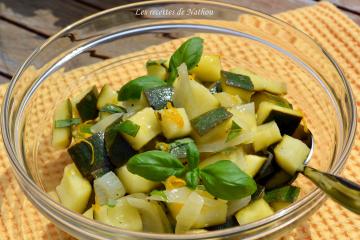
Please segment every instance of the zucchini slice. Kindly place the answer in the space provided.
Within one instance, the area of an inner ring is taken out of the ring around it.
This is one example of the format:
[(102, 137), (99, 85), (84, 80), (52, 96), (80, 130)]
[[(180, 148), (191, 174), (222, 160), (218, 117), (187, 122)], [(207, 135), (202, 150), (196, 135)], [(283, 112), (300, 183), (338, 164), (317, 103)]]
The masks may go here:
[(125, 195), (125, 189), (123, 185), (117, 176), (111, 171), (108, 172), (102, 176), (95, 179), (93, 183), (94, 186), (95, 198), (96, 203), (101, 205), (108, 204), (115, 201), (116, 200)]
[(260, 103), (264, 102), (268, 102), (273, 103), (279, 106), (287, 108), (292, 108), (292, 105), (284, 98), (278, 95), (277, 95), (262, 91), (258, 92), (257, 92), (251, 97), (251, 101), (254, 102), (255, 106), (255, 110), (257, 111), (259, 107)]
[(275, 143), (281, 140), (281, 134), (279, 129), (275, 121), (272, 121), (261, 125), (257, 127), (256, 132), (254, 138), (253, 147), (255, 152), (266, 149), (266, 148)]
[(275, 173), (270, 176), (264, 184), (265, 188), (268, 190), (284, 186), (290, 184), (294, 181), (296, 177), (289, 174), (281, 169), (278, 169)]
[(220, 56), (218, 55), (202, 55), (202, 56), (198, 64), (195, 68), (190, 71), (191, 74), (194, 74), (196, 79), (203, 82), (215, 82), (221, 79), (221, 67)]
[(234, 106), (242, 104), (243, 102), (239, 96), (237, 95), (233, 95), (226, 92), (222, 92), (218, 93), (215, 93), (214, 95), (217, 99), (222, 107), (229, 108), (234, 107)]
[(117, 200), (115, 206), (111, 206), (105, 205), (101, 206), (97, 204), (94, 205), (94, 219), (100, 222), (117, 227), (128, 230), (135, 231), (143, 231), (143, 226), (141, 216), (138, 210), (129, 204), (125, 197)]
[(209, 86), (208, 87), (208, 88), (210, 92), (211, 93), (213, 94), (222, 92), (221, 83), (220, 81), (217, 81), (213, 83)]
[(113, 169), (113, 166), (110, 161), (107, 155), (106, 148), (105, 150), (104, 134), (103, 132), (99, 132), (86, 139), (82, 140), (68, 149), (68, 153), (69, 153), (73, 161), (83, 176), (91, 181), (96, 177), (94, 175), (98, 176), (99, 171), (104, 174), (109, 171)]
[(275, 161), (274, 157), (272, 153), (268, 151), (265, 152), (267, 158), (262, 166), (257, 173), (254, 178), (256, 181), (256, 182), (261, 184), (264, 185), (264, 184), (267, 180), (271, 176), (278, 171), (279, 168)]
[(147, 107), (138, 112), (129, 118), (128, 120), (140, 126), (140, 127), (136, 135), (137, 136), (131, 136), (127, 134), (122, 134), (125, 139), (129, 142), (133, 149), (138, 150), (144, 146), (159, 134), (161, 133), (161, 128), (159, 122), (153, 109), (149, 107)]
[(83, 213), (83, 216), (90, 219), (94, 219), (93, 214), (93, 207), (91, 207)]
[(60, 183), (56, 188), (56, 192), (59, 198), (62, 205), (76, 212), (81, 213), (86, 209), (92, 190), (91, 185), (88, 180), (84, 178), (73, 163), (68, 165), (64, 169), (64, 173), (62, 179)]
[(235, 216), (237, 220), (240, 225), (243, 225), (257, 221), (270, 216), (274, 214), (274, 212), (267, 202), (263, 199), (259, 199), (255, 201), (254, 201), (244, 208), (238, 211)]
[(84, 96), (76, 105), (77, 110), (83, 122), (90, 120), (92, 120), (98, 117), (97, 101), (98, 97), (98, 91), (96, 87), (97, 86), (93, 86), (90, 91), (87, 92)]
[(266, 157), (255, 155), (246, 155), (243, 162), (243, 166), (240, 166), (241, 170), (242, 170), (249, 175), (253, 177), (255, 176), (257, 172), (261, 169), (262, 165), (264, 164), (267, 159)]
[(273, 103), (267, 102), (262, 102), (259, 106), (257, 113), (257, 124), (260, 124), (272, 121), (275, 121), (279, 128), (282, 135), (283, 134), (292, 135), (296, 129), (299, 125), (302, 119), (302, 113), (296, 110), (284, 107), (279, 106)]
[(164, 109), (159, 112), (159, 116), (161, 128), (164, 135), (167, 139), (171, 139), (184, 137), (190, 134), (192, 129), (191, 128), (191, 124), (184, 108), (177, 108), (169, 107), (171, 108)]
[(144, 90), (144, 93), (149, 104), (154, 110), (158, 110), (162, 109), (166, 107), (168, 102), (172, 102), (173, 90), (173, 88), (169, 86), (159, 86), (161, 87), (157, 87)]
[(253, 85), (249, 77), (247, 76), (237, 74), (229, 72), (223, 71), (222, 70), (221, 86), (222, 90), (230, 94), (237, 95), (245, 102), (249, 102), (252, 94), (254, 93)]
[(61, 120), (68, 120), (72, 119), (72, 105), (70, 99), (67, 99), (57, 105), (55, 110), (54, 113), (54, 118), (53, 116), (54, 122), (52, 136), (52, 146), (58, 149), (64, 149), (68, 147), (71, 143), (72, 137), (71, 130), (71, 126), (60, 128), (56, 128), (55, 125), (56, 121)]
[(276, 161), (281, 168), (291, 175), (294, 175), (297, 171), (301, 171), (304, 166), (304, 162), (308, 156), (310, 152), (310, 148), (306, 144), (299, 140), (284, 134), (282, 141), (276, 146), (274, 150), (275, 156)]
[(264, 200), (269, 203), (275, 202), (279, 201), (292, 203), (295, 202), (298, 197), (300, 192), (300, 188), (293, 186), (289, 185), (291, 186), (286, 186), (268, 191), (265, 193)]
[(130, 158), (136, 154), (137, 153), (131, 146), (124, 138), (122, 134), (118, 131), (118, 127), (119, 121), (117, 121), (111, 125), (106, 129), (105, 134), (105, 144), (107, 152), (111, 162), (114, 166), (119, 167), (123, 166), (128, 160)]
[(253, 87), (255, 91), (265, 91), (263, 90), (276, 94), (286, 94), (287, 90), (287, 85), (283, 82), (270, 80), (256, 74), (248, 70), (241, 68), (235, 68), (230, 71), (237, 74), (244, 75), (248, 76), (251, 80)]
[(148, 60), (146, 64), (147, 75), (154, 76), (155, 76), (164, 81), (167, 79), (168, 73), (168, 68), (167, 64), (165, 60)]
[(270, 205), (275, 212), (276, 210), (276, 212), (288, 207), (289, 206), (292, 204), (288, 202), (277, 201), (279, 202), (274, 202), (270, 203)]
[(228, 111), (223, 107), (220, 107), (205, 113), (190, 121), (194, 129), (198, 135), (202, 136), (204, 135), (217, 126), (229, 119), (234, 115)]
[(109, 84), (105, 84), (101, 90), (97, 100), (97, 108), (100, 110), (106, 105), (116, 104), (117, 102), (117, 92), (113, 90)]
[(159, 186), (159, 183), (148, 180), (138, 175), (132, 173), (128, 171), (128, 170), (126, 165), (116, 169), (116, 173), (119, 178), (125, 187), (126, 193), (130, 194), (139, 193), (148, 193), (150, 192), (154, 189)]

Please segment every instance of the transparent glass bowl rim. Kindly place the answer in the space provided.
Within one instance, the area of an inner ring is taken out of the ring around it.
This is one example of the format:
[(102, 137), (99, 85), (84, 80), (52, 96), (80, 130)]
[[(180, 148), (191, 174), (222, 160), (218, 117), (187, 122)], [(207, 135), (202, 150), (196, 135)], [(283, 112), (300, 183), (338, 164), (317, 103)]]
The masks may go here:
[[(260, 16), (298, 33), (308, 40), (313, 41), (309, 36), (285, 22), (279, 19), (263, 13), (239, 6), (222, 2), (199, 0), (195, 1), (187, 0), (176, 1), (164, 0), (153, 0), (155, 1), (138, 2), (117, 7), (102, 11), (82, 19), (70, 25), (51, 37), (31, 54), (15, 74), (5, 94), (1, 114), (1, 122), (2, 134), (6, 150), (10, 158), (10, 161), (17, 178), (22, 180), (35, 197), (46, 203), (49, 209), (42, 209), (53, 215), (56, 214), (55, 218), (65, 226), (74, 229), (73, 223), (62, 221), (61, 216), (64, 215), (68, 219), (72, 219), (76, 224), (77, 231), (82, 232), (81, 226), (91, 226), (104, 232), (108, 232), (112, 234), (126, 235), (130, 237), (149, 239), (200, 239), (229, 236), (250, 230), (255, 230), (263, 225), (276, 221), (287, 215), (294, 213), (296, 209), (305, 204), (309, 206), (312, 204), (321, 203), (325, 198), (325, 194), (321, 192), (318, 188), (288, 208), (260, 221), (237, 227), (205, 233), (198, 234), (172, 235), (151, 233), (127, 231), (97, 222), (83, 217), (63, 207), (54, 201), (33, 182), (28, 176), (27, 172), (19, 163), (13, 146), (11, 143), (11, 136), (9, 124), (11, 97), (14, 88), (26, 68), (31, 64), (33, 60), (42, 50), (65, 32), (87, 22), (91, 21), (101, 16), (130, 7), (138, 7), (155, 4), (184, 3), (202, 3), (211, 4), (215, 6), (226, 6), (238, 10)], [(319, 45), (315, 43), (334, 66), (341, 78), (347, 94), (349, 96), (351, 109), (349, 127), (350, 131), (344, 145), (338, 162), (332, 166), (329, 172), (333, 174), (339, 173), (343, 167), (350, 152), (355, 137), (356, 129), (356, 106), (353, 94), (350, 85), (345, 78), (340, 68), (333, 58)], [(306, 213), (305, 212), (294, 216), (293, 222)], [(88, 235), (85, 231), (83, 235)], [(287, 225), (291, 224), (290, 221)], [(277, 230), (276, 228), (272, 232)]]

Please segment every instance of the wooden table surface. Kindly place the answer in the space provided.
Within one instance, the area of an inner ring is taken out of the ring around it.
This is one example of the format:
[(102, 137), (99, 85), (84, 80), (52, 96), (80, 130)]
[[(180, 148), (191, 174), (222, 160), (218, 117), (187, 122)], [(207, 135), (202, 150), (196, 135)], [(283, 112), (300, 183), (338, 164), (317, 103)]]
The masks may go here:
[[(84, 17), (105, 9), (135, 1), (127, 0), (0, 0), (0, 82), (8, 82), (19, 67), (35, 48), (41, 45), (48, 37), (70, 24)], [(304, 6), (315, 4), (317, 0), (225, 0), (243, 6), (260, 10), (266, 13), (272, 14)], [(333, 3), (352, 19), (360, 25), (360, 0), (329, 0)]]

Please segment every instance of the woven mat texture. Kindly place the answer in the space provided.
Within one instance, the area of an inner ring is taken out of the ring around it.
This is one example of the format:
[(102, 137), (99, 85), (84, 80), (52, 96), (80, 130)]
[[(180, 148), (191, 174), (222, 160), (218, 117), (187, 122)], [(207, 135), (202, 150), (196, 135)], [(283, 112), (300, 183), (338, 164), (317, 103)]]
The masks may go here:
[[(71, 93), (79, 89), (74, 82), (83, 76), (88, 75), (81, 87), (85, 88), (87, 84), (95, 84), (99, 86), (109, 81), (116, 88), (125, 82), (144, 73), (143, 61), (116, 66), (116, 62), (134, 56), (130, 54), (66, 72), (60, 70), (45, 83), (30, 110), (27, 121), (31, 123), (45, 123), (40, 125), (43, 133), (39, 136), (37, 127), (27, 127), (25, 134), (25, 143), (29, 145), (39, 143), (39, 155), (36, 164), (30, 166), (30, 170), (39, 184), (46, 183), (43, 187), (46, 191), (53, 190), (61, 178), (63, 166), (70, 160), (61, 152), (54, 152), (49, 145), (49, 136), (51, 128), (51, 118), (43, 116), (51, 116), (49, 107), (54, 105), (59, 98), (59, 89), (67, 88)], [(324, 2), (315, 5), (279, 14), (278, 17), (306, 33), (314, 39), (332, 55), (343, 70), (346, 77), (351, 83), (355, 96), (360, 96), (360, 28), (332, 5)], [(21, 191), (12, 172), (3, 144), (0, 144), (0, 240), (15, 239), (72, 239), (72, 237), (58, 229), (37, 211), (25, 197)], [(297, 85), (295, 79), (300, 78), (305, 79), (309, 76), (304, 73), (299, 73), (298, 68), (270, 50), (260, 49), (256, 45), (245, 42), (237, 43), (235, 38), (220, 36), (199, 35), (205, 38), (205, 49), (219, 49), (218, 53), (224, 56), (231, 56), (237, 53), (236, 57), (244, 60), (243, 64), (249, 67), (256, 65), (268, 74), (276, 66), (274, 74), (289, 83), (289, 91), (300, 90), (315, 93), (319, 86), (313, 85), (310, 81), (303, 85)], [(325, 204), (310, 218), (287, 235), (284, 239), (294, 240), (315, 239), (347, 239), (360, 240), (360, 217), (342, 208), (331, 200), (327, 200)], [(301, 105), (311, 130), (317, 138), (327, 143), (319, 145), (311, 162), (312, 166), (322, 169), (328, 167), (322, 162), (318, 159), (330, 158), (325, 153), (331, 152), (334, 141), (333, 137), (334, 130), (330, 121), (324, 121), (324, 116), (330, 117), (334, 114), (327, 104), (320, 106), (312, 106), (311, 102), (299, 102), (302, 98), (290, 97), (295, 106)], [(360, 184), (360, 135), (359, 130), (353, 149), (342, 175)], [(167, 43), (145, 49), (146, 57), (158, 58), (163, 57), (164, 49), (168, 52), (173, 51), (182, 40), (178, 39)], [(296, 36), (290, 36), (283, 32), (264, 26), (276, 36), (283, 34), (283, 38), (288, 38), (290, 44), (297, 45)], [(248, 24), (261, 29), (261, 22), (244, 16), (239, 19), (239, 24)], [(314, 186), (305, 179), (300, 179), (303, 195), (313, 190)], [(35, 77), (40, 70), (28, 69), (28, 77)], [(0, 100), (2, 100), (7, 86), (3, 84), (0, 88)], [(224, 68), (230, 68), (233, 64), (228, 62), (223, 62)], [(95, 73), (91, 72), (102, 66), (105, 70)], [(300, 47), (305, 53), (309, 48), (305, 45)], [(236, 46), (235, 50), (227, 46)], [(35, 172), (35, 166), (41, 170)], [(319, 68), (322, 62), (319, 58)], [(59, 87), (58, 83), (65, 83)], [(311, 125), (318, 126), (312, 129)], [(359, 100), (356, 106), (360, 106)], [(322, 97), (318, 95), (312, 97)]]

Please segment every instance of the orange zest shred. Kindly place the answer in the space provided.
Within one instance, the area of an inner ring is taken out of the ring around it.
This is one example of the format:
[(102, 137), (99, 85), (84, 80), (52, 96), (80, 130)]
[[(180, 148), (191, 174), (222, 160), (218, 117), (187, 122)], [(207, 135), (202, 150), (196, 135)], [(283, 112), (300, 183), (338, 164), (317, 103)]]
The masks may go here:
[(164, 184), (166, 188), (166, 190), (172, 190), (178, 188), (183, 187), (187, 184), (186, 183), (183, 179), (179, 178), (178, 178), (175, 176), (171, 176), (167, 178)]
[(162, 114), (162, 118), (170, 120), (170, 121), (175, 123), (177, 126), (181, 128), (184, 127), (184, 121), (182, 117), (176, 108), (173, 107), (169, 101), (167, 104), (167, 108), (163, 110)]

